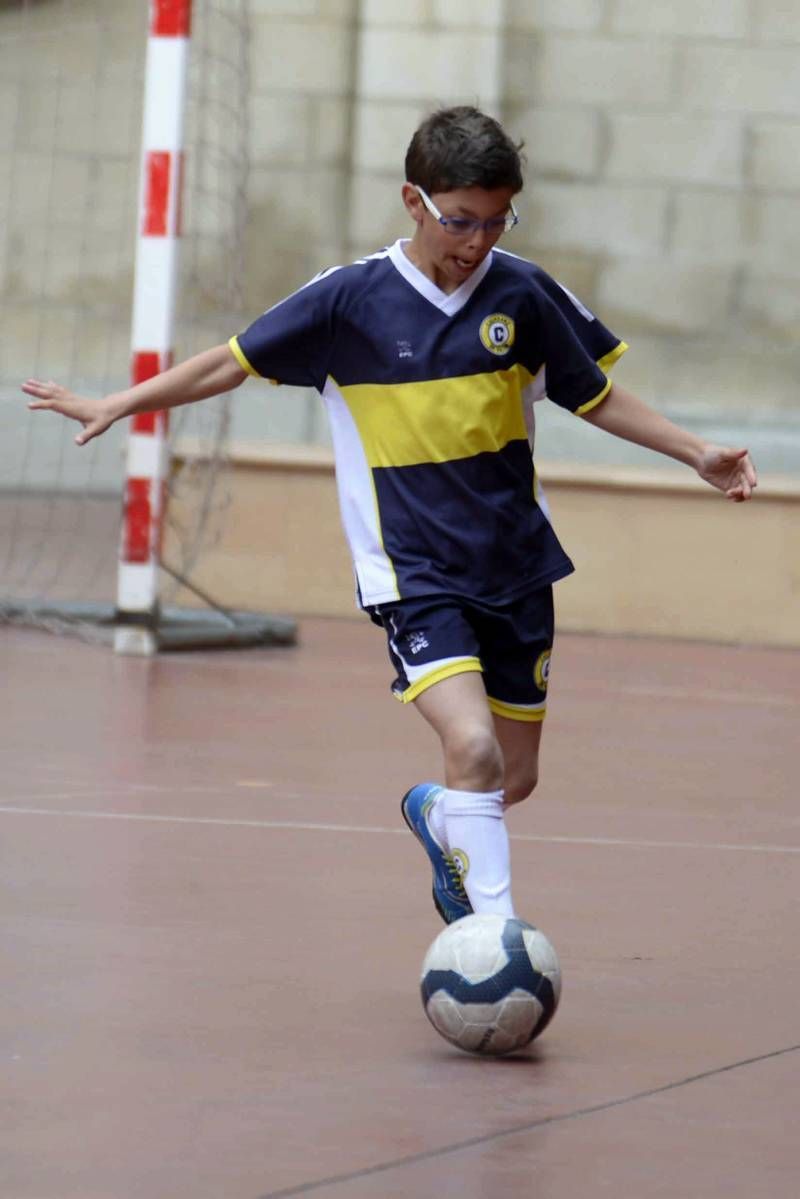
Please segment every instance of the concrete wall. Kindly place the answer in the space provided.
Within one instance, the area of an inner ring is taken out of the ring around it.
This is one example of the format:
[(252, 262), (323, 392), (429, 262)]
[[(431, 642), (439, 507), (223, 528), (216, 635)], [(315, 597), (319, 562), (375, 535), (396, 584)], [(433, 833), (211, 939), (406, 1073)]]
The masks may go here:
[[(800, 647), (800, 481), (775, 478), (761, 487), (757, 502), (736, 506), (685, 473), (659, 474), (627, 467), (613, 469), (544, 465), (543, 478), (558, 534), (576, 566), (576, 573), (556, 586), (559, 625), (562, 630), (702, 639)], [(353, 575), (339, 518), (330, 452), (323, 448), (234, 446), (226, 536), (204, 555), (194, 582), (232, 606), (294, 614), (355, 615)], [(178, 597), (191, 604), (191, 594)]]
[[(795, 399), (800, 319), (800, 238), (796, 216), (800, 178), (800, 11), (783, 0), (681, 0), (656, 6), (625, 0), (252, 0), (197, 0), (194, 85), (203, 112), (191, 119), (190, 167), (205, 156), (187, 202), (190, 324), (180, 342), (183, 353), (228, 333), (324, 267), (373, 249), (409, 229), (399, 198), (404, 150), (418, 119), (434, 105), (478, 101), (527, 143), (528, 183), (519, 203), (523, 221), (507, 244), (553, 271), (633, 344), (619, 378), (683, 420), (767, 432), (766, 464), (784, 470), (800, 465), (800, 426)], [(100, 386), (126, 366), (145, 7), (139, 0), (74, 0), (67, 11), (60, 0), (12, 1), (0, 7), (0, 166), (10, 185), (0, 189), (0, 311), (7, 334), (0, 349), (2, 391), (40, 359), (48, 373)], [(326, 441), (318, 403), (305, 393), (280, 396), (250, 388), (235, 410), (237, 436)], [(227, 253), (236, 203), (241, 205), (243, 244)], [(218, 300), (224, 269), (235, 269), (239, 295)], [(245, 155), (248, 176), (234, 179)]]
[[(306, 106), (288, 143), (271, 148), (262, 179), (271, 203), (301, 212), (307, 235), (295, 249), (284, 245), (274, 261), (269, 228), (252, 228), (253, 244), (264, 248), (252, 258), (247, 293), (272, 300), (282, 294), (293, 274), (304, 279), (319, 266), (366, 252), (408, 230), (399, 195), (404, 149), (420, 116), (437, 104), (476, 100), (526, 140), (529, 167), (520, 228), (508, 239), (510, 247), (552, 270), (633, 344), (619, 378), (683, 421), (751, 438), (766, 466), (784, 470), (800, 466), (800, 429), (795, 398), (800, 320), (800, 256), (794, 216), (800, 185), (800, 24), (791, 7), (777, 0), (712, 0), (655, 6), (628, 0), (418, 0), (399, 5), (390, 0), (295, 4), (255, 0), (254, 13), (262, 47), (275, 39), (284, 60), (278, 77), (285, 80), (293, 46), (304, 45), (302, 72), (294, 73)], [(333, 114), (350, 105), (349, 141), (335, 143), (349, 169), (344, 180), (329, 178), (314, 148), (315, 103), (327, 86)], [(324, 440), (321, 423), (275, 395), (267, 398), (268, 410), (279, 438), (303, 424)], [(582, 456), (583, 446), (561, 440), (557, 453)], [(307, 181), (302, 205), (294, 206), (298, 171)], [(265, 88), (275, 56), (262, 63)]]
[[(184, 277), (179, 355), (223, 339), (322, 267), (345, 261), (409, 231), (399, 195), (405, 147), (421, 115), (437, 105), (474, 101), (502, 118), (513, 135), (526, 139), (529, 165), (520, 226), (508, 239), (509, 248), (537, 259), (592, 306), (633, 346), (617, 376), (668, 413), (716, 438), (749, 442), (762, 472), (800, 473), (800, 419), (796, 402), (800, 328), (800, 6), (781, 0), (677, 0), (657, 6), (629, 0), (237, 0), (196, 0)], [(146, 5), (140, 0), (5, 0), (0, 14), (0, 476), (7, 487), (58, 486), (87, 491), (120, 486), (121, 445), (112, 435), (76, 458), (69, 429), (21, 419), (18, 380), (39, 373), (98, 394), (126, 379)], [(266, 441), (325, 444), (328, 436), (318, 399), (306, 392), (247, 383), (235, 400), (234, 435), (253, 449)], [(550, 409), (539, 417), (537, 453), (546, 473), (548, 459), (657, 466), (657, 461)], [(791, 578), (784, 559), (797, 545), (759, 532), (750, 513), (729, 528), (756, 530), (741, 569), (758, 557), (758, 578)], [(281, 508), (274, 489), (257, 504), (261, 513), (273, 501), (291, 529), (329, 514), (329, 480), (319, 495)], [(295, 571), (299, 566), (250, 540), (251, 571)], [(668, 487), (658, 518), (682, 528), (682, 503)], [(298, 603), (317, 585), (297, 579)], [(642, 603), (650, 628), (661, 628), (651, 605)], [(239, 516), (222, 533), (235, 546)], [(785, 627), (769, 606), (766, 629)], [(760, 639), (752, 621), (737, 634)], [(706, 578), (710, 596), (720, 590), (714, 573)], [(271, 535), (284, 542), (273, 513)]]

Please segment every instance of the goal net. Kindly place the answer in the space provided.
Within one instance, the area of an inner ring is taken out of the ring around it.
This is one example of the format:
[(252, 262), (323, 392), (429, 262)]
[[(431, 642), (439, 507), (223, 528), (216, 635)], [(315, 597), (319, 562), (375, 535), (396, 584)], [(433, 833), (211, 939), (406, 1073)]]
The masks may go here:
[[(41, 412), (28, 412), (19, 384), (28, 377), (51, 379), (95, 398), (128, 385), (148, 7), (140, 0), (0, 0), (0, 319), (5, 333), (0, 344), (0, 617), (106, 639), (115, 601), (127, 430), (120, 424), (81, 450), (72, 444), (78, 426)], [(175, 344), (178, 360), (220, 341), (222, 334), (243, 324), (240, 294), (247, 159), (247, 0), (194, 0), (185, 131), (185, 174)], [(191, 586), (193, 569), (204, 548), (219, 536), (225, 507), (224, 451), (230, 401), (224, 397), (172, 413), (170, 440), (190, 439), (204, 451), (169, 477), (167, 509), (160, 591), (161, 610), (167, 613), (176, 578)], [(183, 618), (173, 610), (171, 619), (183, 628)], [(228, 627), (243, 627), (228, 614)]]

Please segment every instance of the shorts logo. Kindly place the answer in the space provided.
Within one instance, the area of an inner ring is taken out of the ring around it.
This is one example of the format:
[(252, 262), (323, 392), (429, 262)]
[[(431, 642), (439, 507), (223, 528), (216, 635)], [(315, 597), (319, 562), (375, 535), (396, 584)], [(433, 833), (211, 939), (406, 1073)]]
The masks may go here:
[(515, 323), (513, 319), (505, 314), (495, 313), (485, 318), (480, 327), (480, 338), (485, 348), (497, 355), (506, 354), (514, 344), (515, 336)]
[(407, 636), (407, 642), (410, 652), (415, 655), (423, 649), (430, 647), (424, 632), (410, 632)]
[(536, 684), (540, 691), (546, 691), (549, 678), (551, 658), (551, 650), (549, 649), (542, 652), (539, 656), (534, 667), (534, 677)]

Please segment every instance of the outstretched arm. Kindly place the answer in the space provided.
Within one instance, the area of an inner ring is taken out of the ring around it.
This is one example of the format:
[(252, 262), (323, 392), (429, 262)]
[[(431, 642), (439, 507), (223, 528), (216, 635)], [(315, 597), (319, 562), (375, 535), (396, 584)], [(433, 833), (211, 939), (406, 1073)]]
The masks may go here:
[(609, 394), (601, 403), (583, 415), (584, 419), (595, 426), (624, 439), (669, 456), (692, 467), (702, 479), (723, 492), (731, 500), (738, 502), (750, 499), (757, 484), (757, 476), (747, 450), (714, 445), (677, 426), (650, 407), (632, 393), (614, 384)]
[(83, 445), (103, 432), (119, 419), (139, 413), (171, 408), (200, 400), (232, 390), (240, 385), (247, 376), (226, 344), (203, 352), (168, 370), (126, 390), (93, 400), (78, 395), (55, 383), (29, 379), (22, 387), (23, 392), (35, 398), (28, 405), (29, 409), (54, 411), (83, 424), (83, 430), (75, 438), (77, 445)]

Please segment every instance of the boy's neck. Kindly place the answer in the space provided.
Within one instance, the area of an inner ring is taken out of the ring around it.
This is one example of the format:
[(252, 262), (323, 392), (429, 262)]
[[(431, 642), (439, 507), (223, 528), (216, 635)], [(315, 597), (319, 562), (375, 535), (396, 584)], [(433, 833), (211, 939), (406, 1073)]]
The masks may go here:
[(461, 283), (449, 279), (437, 270), (433, 262), (428, 261), (420, 245), (420, 240), (417, 233), (409, 240), (401, 241), (401, 248), (410, 262), (445, 294), (451, 294), (460, 287)]

